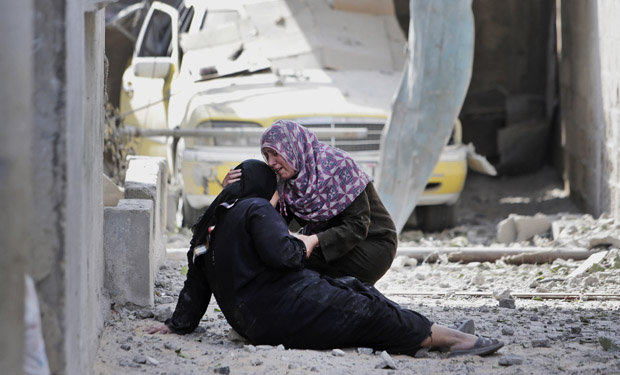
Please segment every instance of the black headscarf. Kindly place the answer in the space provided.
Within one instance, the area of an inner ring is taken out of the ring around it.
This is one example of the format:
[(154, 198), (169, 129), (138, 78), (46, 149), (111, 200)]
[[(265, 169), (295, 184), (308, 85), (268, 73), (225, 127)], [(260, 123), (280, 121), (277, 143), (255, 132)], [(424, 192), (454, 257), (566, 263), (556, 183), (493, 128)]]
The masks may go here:
[(242, 171), (240, 181), (229, 184), (221, 191), (211, 204), (199, 218), (192, 228), (193, 235), (190, 243), (192, 248), (198, 244), (206, 243), (209, 227), (215, 225), (215, 214), (218, 207), (224, 203), (231, 204), (237, 201), (254, 197), (258, 197), (270, 200), (277, 188), (276, 175), (266, 163), (262, 161), (252, 159), (248, 159), (243, 162), (234, 168)]

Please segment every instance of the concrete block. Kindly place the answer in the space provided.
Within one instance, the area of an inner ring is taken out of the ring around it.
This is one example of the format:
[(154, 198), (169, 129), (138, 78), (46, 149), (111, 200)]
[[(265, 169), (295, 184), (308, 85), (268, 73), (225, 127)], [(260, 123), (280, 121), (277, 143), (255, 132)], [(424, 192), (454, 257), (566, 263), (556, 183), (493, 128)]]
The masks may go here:
[(104, 249), (105, 271), (104, 287), (108, 290), (113, 301), (120, 304), (130, 303), (141, 306), (154, 306), (154, 288), (155, 260), (151, 248), (152, 237), (151, 232), (153, 217), (153, 201), (146, 199), (124, 199), (119, 201), (117, 207), (104, 207)]
[(530, 239), (536, 235), (545, 233), (551, 229), (551, 221), (546, 215), (542, 214), (537, 214), (533, 216), (526, 216), (514, 215), (514, 222), (517, 234), (516, 241), (522, 241)]
[(165, 158), (158, 157), (136, 156), (128, 157), (128, 165), (125, 180), (125, 199), (150, 199), (153, 203), (153, 213), (152, 234), (153, 236), (151, 245), (157, 267), (161, 266), (165, 260), (166, 255), (165, 246), (166, 242), (167, 210), (167, 202), (168, 198), (167, 189), (168, 168)]
[(551, 229), (551, 220), (545, 215), (541, 214), (537, 214), (533, 216), (526, 216), (511, 214), (508, 218), (501, 221), (497, 226), (497, 240), (502, 243), (518, 242), (527, 240), (535, 236), (535, 235), (545, 233)]

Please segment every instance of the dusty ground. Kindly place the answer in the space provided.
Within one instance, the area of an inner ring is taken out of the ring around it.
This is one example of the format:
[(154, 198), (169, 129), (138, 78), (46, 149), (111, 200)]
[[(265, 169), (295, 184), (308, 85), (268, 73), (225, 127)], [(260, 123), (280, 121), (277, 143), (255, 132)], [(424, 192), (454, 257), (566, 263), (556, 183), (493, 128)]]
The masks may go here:
[[(397, 302), (423, 313), (436, 322), (449, 325), (466, 318), (475, 320), (477, 334), (499, 338), (507, 344), (494, 356), (447, 358), (440, 352), (419, 352), (417, 358), (395, 355), (386, 357), (363, 348), (341, 348), (331, 351), (290, 350), (282, 347), (255, 347), (238, 339), (213, 301), (196, 332), (189, 335), (147, 335), (142, 330), (170, 316), (183, 281), (183, 261), (169, 260), (156, 276), (156, 308), (146, 309), (115, 308), (102, 336), (94, 374), (192, 374), (196, 373), (245, 374), (418, 374), (441, 373), (476, 374), (620, 374), (620, 251), (620, 224), (605, 218), (593, 218), (582, 214), (568, 201), (560, 183), (548, 168), (534, 174), (513, 178), (493, 178), (475, 174), (469, 176), (461, 202), (461, 226), (442, 233), (428, 234), (408, 230), (401, 235), (401, 245), (428, 247), (498, 246), (495, 242), (496, 224), (512, 213), (527, 215), (543, 213), (565, 229), (555, 238), (548, 232), (523, 242), (510, 244), (511, 247), (586, 247), (593, 252), (608, 251), (601, 261), (580, 276), (567, 276), (585, 261), (557, 260), (551, 264), (535, 265), (510, 265), (502, 261), (462, 264), (450, 263), (443, 257), (433, 263), (415, 261), (409, 258), (397, 257), (392, 268), (377, 284), (377, 288)], [(590, 298), (564, 299), (518, 298), (523, 293), (615, 294), (615, 298), (594, 299)], [(500, 307), (500, 301), (490, 296), (466, 296), (475, 293), (502, 294), (514, 295), (514, 306)], [(187, 244), (187, 233), (170, 235), (169, 247), (181, 247)], [(431, 295), (420, 296), (421, 291)]]

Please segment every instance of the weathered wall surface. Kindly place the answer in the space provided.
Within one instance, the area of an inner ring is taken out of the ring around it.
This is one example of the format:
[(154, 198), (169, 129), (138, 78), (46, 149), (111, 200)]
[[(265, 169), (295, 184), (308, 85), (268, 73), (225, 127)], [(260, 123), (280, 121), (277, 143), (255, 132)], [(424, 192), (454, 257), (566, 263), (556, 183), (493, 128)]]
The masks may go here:
[(620, 17), (620, 3), (613, 0), (586, 1), (564, 0), (561, 3), (561, 52), (560, 75), (561, 118), (564, 135), (564, 153), (565, 173), (570, 185), (572, 199), (585, 210), (597, 216), (603, 213), (608, 213), (620, 219), (620, 50), (618, 46), (620, 42), (620, 28), (617, 21)]
[(525, 96), (544, 100), (547, 91), (548, 57), (553, 18), (554, 2), (533, 0), (507, 0), (499, 2), (492, 0), (474, 0), (472, 4), (475, 23), (474, 64), (470, 86), (460, 116), (463, 126), (463, 134), (464, 142), (473, 142), (478, 152), (495, 162), (500, 158), (497, 142), (498, 131), (507, 126), (507, 100), (512, 97)]
[(47, 352), (52, 372), (56, 374), (90, 374), (98, 343), (97, 338), (103, 324), (103, 255), (102, 251), (103, 215), (102, 191), (103, 103), (103, 42), (104, 14), (91, 3), (75, 0), (35, 0), (33, 56), (35, 76), (34, 80), (32, 149), (23, 149), (23, 157), (31, 157), (34, 209), (32, 238), (34, 245), (27, 250), (29, 262), (28, 269), (36, 282), (39, 295)]
[[(7, 374), (23, 374), (24, 316), (24, 276), (26, 257), (24, 250), (30, 248), (33, 243), (30, 241), (32, 208), (31, 202), (30, 165), (28, 154), (31, 143), (31, 99), (32, 63), (30, 45), (32, 38), (32, 5), (29, 1), (11, 3), (10, 11), (0, 11), (0, 46), (10, 46), (10, 53), (3, 53), (0, 59), (0, 76), (2, 80), (0, 91), (0, 112), (2, 116), (0, 127), (0, 346), (0, 372)], [(7, 2), (2, 2), (2, 9), (8, 9)]]

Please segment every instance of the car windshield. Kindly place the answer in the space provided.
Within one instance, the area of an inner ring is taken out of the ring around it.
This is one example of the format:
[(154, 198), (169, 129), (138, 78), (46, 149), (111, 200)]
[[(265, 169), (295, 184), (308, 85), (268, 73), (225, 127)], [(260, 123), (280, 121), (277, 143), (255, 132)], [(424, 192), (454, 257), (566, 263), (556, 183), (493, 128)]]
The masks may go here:
[(196, 32), (186, 33), (181, 35), (181, 47), (186, 51), (219, 46), (225, 44), (242, 43), (248, 34), (248, 29), (242, 20), (240, 14), (235, 10), (219, 10), (209, 10), (205, 11), (200, 22), (200, 29)]

